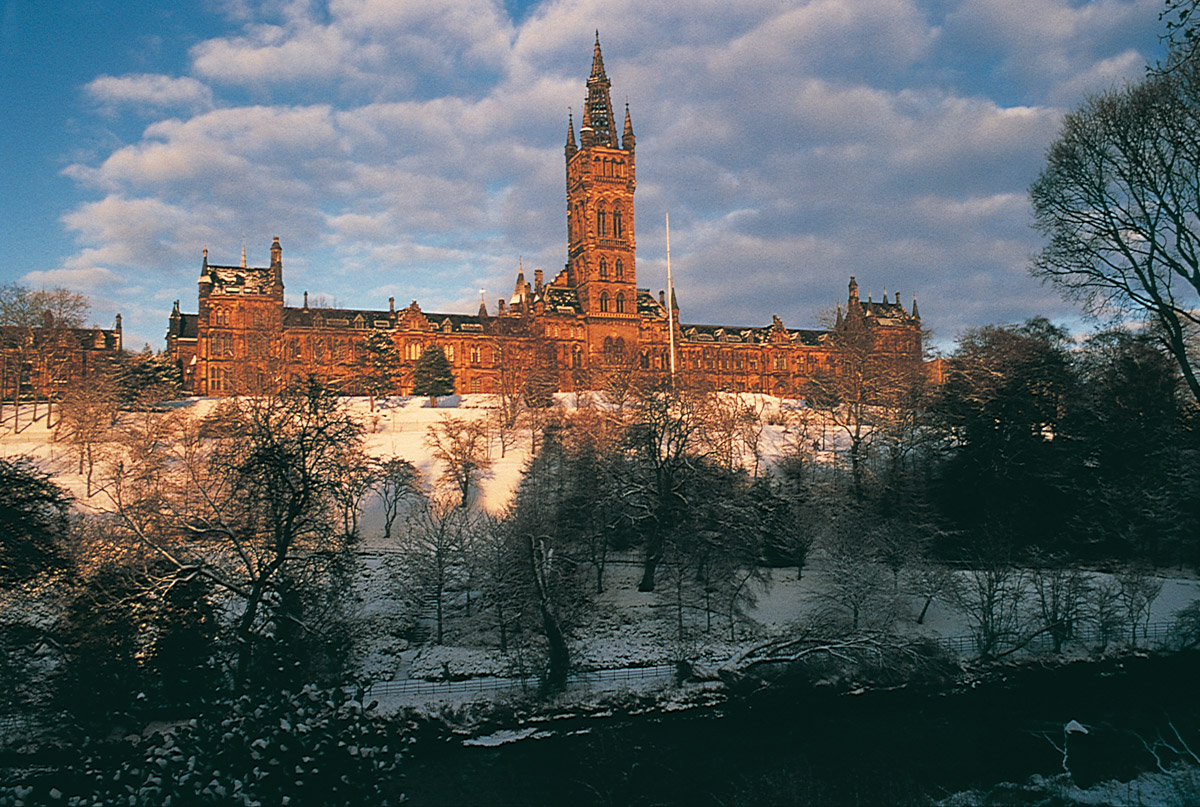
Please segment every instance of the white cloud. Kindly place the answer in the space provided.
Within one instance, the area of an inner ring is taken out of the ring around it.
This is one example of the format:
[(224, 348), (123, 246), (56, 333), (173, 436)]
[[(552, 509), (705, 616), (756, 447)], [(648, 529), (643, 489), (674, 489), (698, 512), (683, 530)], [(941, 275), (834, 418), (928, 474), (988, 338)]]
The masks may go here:
[(790, 326), (814, 325), (814, 311), (843, 296), (850, 273), (866, 288), (917, 291), (924, 314), (950, 335), (965, 325), (1067, 310), (1026, 275), (1025, 262), (1036, 247), (1024, 196), (1059, 125), (1062, 106), (1093, 85), (1136, 73), (1146, 56), (1125, 28), (1153, 29), (1151, 1), (967, 0), (946, 5), (915, 0), (651, 3), (629, 0), (548, 0), (515, 27), (495, 0), (334, 0), (319, 14), (306, 2), (228, 5), (234, 28), (191, 49), (191, 76), (100, 77), (88, 85), (89, 96), (116, 109), (137, 106), (174, 111), (99, 159), (70, 165), (64, 173), (104, 198), (81, 205), (63, 218), (80, 243), (64, 271), (106, 271), (186, 299), (201, 245), (234, 257), (245, 234), (252, 246), (278, 234), (284, 241), (289, 290), (304, 286), (360, 307), (386, 305), (378, 290), (431, 309), (474, 310), (482, 284), (490, 301), (509, 292), (518, 257), (554, 276), (565, 258), (562, 153), (567, 105), (581, 110), (595, 27), (600, 27), (617, 109), (628, 94), (638, 137), (639, 282), (661, 287), (664, 212), (671, 211), (685, 320), (760, 324), (778, 312)]
[(54, 287), (59, 286), (86, 292), (107, 290), (119, 283), (119, 276), (104, 267), (75, 268), (65, 268), (28, 272), (22, 278), (22, 282), (31, 287)]
[(128, 105), (152, 111), (157, 110), (181, 109), (196, 111), (209, 108), (214, 104), (211, 89), (195, 78), (187, 77), (176, 78), (160, 75), (140, 74), (121, 76), (100, 76), (85, 85), (84, 90), (88, 95), (106, 107), (112, 108)]

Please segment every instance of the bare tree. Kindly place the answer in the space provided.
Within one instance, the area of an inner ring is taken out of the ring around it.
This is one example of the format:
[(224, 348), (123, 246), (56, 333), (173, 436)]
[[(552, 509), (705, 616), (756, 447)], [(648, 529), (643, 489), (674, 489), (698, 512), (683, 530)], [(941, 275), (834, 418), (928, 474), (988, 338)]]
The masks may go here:
[(729, 394), (718, 394), (712, 396), (707, 405), (701, 436), (710, 457), (729, 469), (746, 466), (747, 453), (751, 461), (750, 470), (757, 477), (760, 458), (760, 442), (762, 431), (761, 408), (747, 403), (740, 396)]
[(443, 644), (448, 591), (458, 575), (459, 555), (464, 537), (471, 528), (469, 517), (461, 506), (447, 498), (434, 496), (423, 500), (413, 514), (410, 526), (403, 541), (405, 555), (414, 572), (414, 578), (420, 582), (434, 606), (436, 625), (436, 644)]
[(917, 624), (923, 624), (929, 609), (934, 601), (952, 592), (954, 588), (954, 579), (950, 568), (925, 556), (916, 559), (915, 563), (910, 565), (906, 576), (907, 582), (906, 587), (908, 592), (922, 599), (922, 607), (917, 617)]
[(484, 607), (491, 610), (495, 618), (495, 624), (501, 653), (508, 653), (510, 637), (515, 627), (519, 625), (524, 614), (524, 600), (520, 592), (520, 585), (523, 560), (510, 533), (509, 525), (485, 513), (479, 516), (478, 532), (473, 547), (481, 574)]
[(980, 656), (985, 659), (993, 658), (1023, 646), (1028, 639), (1024, 616), (1026, 576), (1023, 571), (1000, 559), (985, 559), (974, 568), (961, 573), (954, 595), (957, 607), (966, 616)]
[(848, 629), (852, 634), (863, 630), (877, 631), (890, 629), (896, 617), (896, 598), (886, 580), (886, 570), (863, 544), (861, 537), (844, 533), (833, 537), (825, 548), (826, 554), (825, 583), (820, 596), (825, 603), (841, 611), (849, 617)]
[(1052, 637), (1055, 653), (1060, 652), (1064, 643), (1074, 637), (1078, 623), (1083, 619), (1091, 588), (1087, 575), (1063, 561), (1050, 561), (1037, 564), (1030, 573), (1030, 580), (1036, 599), (1040, 621), (1039, 630), (1047, 632)]
[(1032, 266), (1033, 274), (1055, 284), (1068, 296), (1081, 300), (1089, 313), (1103, 320), (1147, 318), (1176, 362), (1193, 397), (1200, 402), (1200, 384), (1195, 367), (1196, 354), (1188, 342), (1200, 322), (1200, 229), (1196, 224), (1200, 209), (1200, 60), (1182, 57), (1193, 51), (1176, 43), (1166, 69), (1151, 71), (1138, 83), (1091, 96), (1082, 107), (1066, 117), (1059, 138), (1048, 151), (1046, 167), (1030, 189), (1037, 225), (1049, 241)]
[[(12, 378), (14, 411), (14, 430), (19, 431), (20, 396), (26, 372), (34, 389), (34, 407), (33, 420), (37, 421), (40, 396), (36, 389), (40, 383), (51, 384), (60, 379), (65, 359), (72, 355), (68, 341), (70, 329), (83, 326), (90, 310), (90, 302), (86, 296), (61, 287), (33, 290), (18, 284), (0, 285), (0, 325), (9, 331), (3, 383), (7, 385)], [(12, 367), (7, 366), (9, 354), (12, 358)], [(47, 428), (51, 418), (47, 413)]]
[(147, 412), (141, 422), (126, 424), (122, 452), (107, 459), (102, 489), (125, 534), (154, 555), (169, 572), (155, 583), (167, 588), (176, 580), (205, 577), (240, 603), (233, 626), (237, 681), (244, 682), (250, 677), (258, 648), (278, 634), (286, 623), (311, 634), (320, 628), (303, 614), (286, 609), (285, 588), (305, 580), (321, 582), (340, 564), (347, 537), (335, 526), (339, 513), (335, 495), (342, 468), (359, 457), (361, 429), (328, 391), (311, 384), (283, 395), (227, 399), (202, 423), (182, 415)]
[(372, 486), (380, 498), (384, 513), (384, 540), (390, 540), (392, 529), (404, 503), (419, 494), (419, 471), (408, 461), (396, 457), (392, 457), (377, 463), (372, 478)]
[(638, 590), (651, 592), (655, 586), (655, 573), (676, 527), (691, 504), (681, 491), (703, 453), (698, 439), (709, 397), (705, 391), (660, 385), (640, 391), (633, 405), (632, 421), (626, 433), (627, 444), (633, 460), (625, 504), (633, 511), (645, 537), (644, 569)]
[(441, 480), (458, 491), (461, 506), (466, 508), (471, 490), (482, 476), (487, 473), (491, 464), (489, 453), (487, 426), (482, 421), (448, 417), (427, 428), (426, 443), (435, 458), (443, 464)]
[(1116, 574), (1115, 579), (1119, 587), (1119, 599), (1129, 627), (1131, 644), (1136, 645), (1138, 628), (1141, 625), (1145, 639), (1153, 603), (1161, 592), (1164, 583), (1160, 578), (1154, 577), (1145, 570), (1134, 567), (1127, 567)]
[(92, 383), (73, 385), (62, 398), (59, 409), (59, 418), (55, 426), (55, 440), (67, 442), (79, 458), (78, 473), (85, 476), (87, 496), (91, 497), (93, 493), (93, 471), (98, 458), (98, 450), (109, 438), (118, 414), (117, 393), (109, 379), (94, 379)]
[(1087, 608), (1087, 618), (1095, 627), (1101, 643), (1100, 649), (1104, 650), (1112, 641), (1121, 638), (1128, 623), (1122, 607), (1120, 585), (1113, 579), (1100, 579), (1092, 588)]
[(346, 464), (339, 468), (332, 494), (342, 517), (343, 532), (348, 540), (356, 540), (359, 536), (359, 523), (362, 501), (376, 484), (376, 466), (364, 456), (348, 456)]

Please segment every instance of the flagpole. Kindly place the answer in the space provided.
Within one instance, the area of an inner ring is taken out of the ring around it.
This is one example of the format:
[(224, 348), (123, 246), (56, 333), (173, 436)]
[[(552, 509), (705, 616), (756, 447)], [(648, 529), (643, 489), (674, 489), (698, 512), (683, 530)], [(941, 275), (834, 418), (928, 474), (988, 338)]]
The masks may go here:
[(666, 215), (666, 245), (667, 279), (668, 290), (667, 295), (667, 304), (669, 331), (670, 357), (670, 370), (672, 385), (676, 372), (675, 339), (673, 312), (674, 295), (671, 270), (669, 212)]

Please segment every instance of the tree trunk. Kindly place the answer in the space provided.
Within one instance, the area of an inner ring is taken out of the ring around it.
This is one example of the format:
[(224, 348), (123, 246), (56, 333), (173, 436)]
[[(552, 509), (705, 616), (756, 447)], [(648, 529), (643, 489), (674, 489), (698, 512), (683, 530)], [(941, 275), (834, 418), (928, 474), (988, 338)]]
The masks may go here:
[(443, 642), (443, 600), (441, 588), (439, 583), (439, 588), (436, 594), (435, 600), (436, 612), (436, 644), (441, 645)]
[(923, 624), (925, 617), (934, 597), (926, 597), (921, 611), (917, 619), (917, 624)]
[(544, 631), (548, 643), (549, 661), (546, 684), (549, 689), (559, 689), (565, 684), (569, 665), (569, 653), (561, 626), (554, 610), (545, 576), (545, 569), (540, 556), (539, 547), (535, 545), (535, 539), (530, 535), (527, 539), (528, 554)]
[(655, 581), (656, 569), (663, 556), (664, 542), (661, 536), (655, 534), (650, 539), (647, 544), (643, 570), (643, 575), (638, 587), (638, 591), (647, 592), (655, 590)]

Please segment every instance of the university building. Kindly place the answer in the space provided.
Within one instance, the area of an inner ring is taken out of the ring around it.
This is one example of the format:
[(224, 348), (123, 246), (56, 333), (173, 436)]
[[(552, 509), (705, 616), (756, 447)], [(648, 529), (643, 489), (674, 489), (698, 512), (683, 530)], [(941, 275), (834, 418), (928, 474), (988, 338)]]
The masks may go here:
[[(837, 334), (855, 332), (868, 339), (878, 367), (922, 360), (921, 325), (915, 301), (909, 311), (898, 300), (861, 301), (854, 278), (850, 279), (848, 299), (832, 331), (790, 329), (776, 316), (761, 325), (714, 325), (681, 323), (676, 296), (637, 287), (635, 230), (636, 144), (628, 103), (620, 126), (611, 106), (610, 87), (597, 37), (578, 136), (569, 115), (566, 140), (567, 259), (563, 270), (547, 282), (539, 268), (530, 280), (519, 270), (512, 297), (490, 311), (483, 303), (476, 314), (424, 312), (415, 300), (398, 310), (391, 299), (386, 311), (309, 307), (306, 293), (301, 308), (284, 306), (283, 249), (277, 237), (270, 246), (270, 266), (247, 266), (244, 247), (240, 265), (211, 264), (204, 250), (196, 314), (181, 313), (177, 301), (166, 334), (169, 353), (183, 371), (186, 389), (197, 396), (257, 391), (284, 379), (313, 375), (356, 393), (366, 368), (366, 339), (375, 332), (387, 333), (397, 348), (403, 370), (410, 371), (427, 345), (441, 345), (453, 367), (457, 393), (494, 393), (517, 388), (535, 374), (563, 391), (602, 388), (616, 376), (630, 373), (667, 374), (673, 363), (677, 374), (715, 389), (789, 396), (801, 393), (814, 373), (837, 372), (842, 361)], [(411, 393), (411, 381), (405, 378), (396, 393)]]
[(121, 315), (117, 313), (114, 328), (76, 327), (65, 325), (47, 314), (41, 324), (34, 326), (0, 326), (0, 402), (60, 398), (66, 390), (91, 380), (121, 354), (123, 349)]

